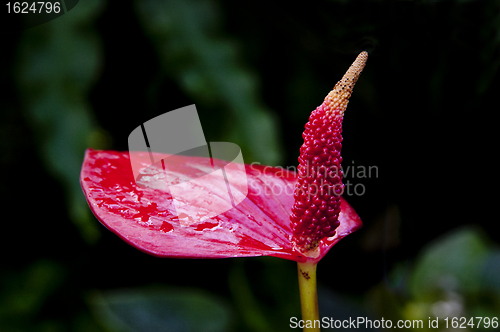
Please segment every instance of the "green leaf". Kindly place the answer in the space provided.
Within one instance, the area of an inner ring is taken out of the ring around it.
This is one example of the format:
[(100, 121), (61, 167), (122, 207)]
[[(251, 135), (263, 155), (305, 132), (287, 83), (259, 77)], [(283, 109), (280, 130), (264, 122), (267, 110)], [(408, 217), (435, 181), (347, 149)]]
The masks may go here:
[(129, 332), (160, 332), (164, 331), (177, 332), (187, 332), (196, 331), (217, 332), (229, 330), (231, 313), (228, 307), (216, 297), (197, 290), (161, 288), (162, 289), (141, 289), (119, 290), (93, 294), (90, 301), (93, 310), (103, 324), (112, 331)]
[(457, 291), (465, 293), (474, 293), (479, 291), (481, 287), (481, 268), (490, 251), (489, 247), (481, 235), (476, 229), (470, 228), (464, 228), (451, 233), (431, 244), (426, 247), (416, 265), (414, 272), (411, 277), (410, 284), (410, 289), (415, 299), (422, 300), (432, 300), (439, 296), (440, 292), (453, 291)]

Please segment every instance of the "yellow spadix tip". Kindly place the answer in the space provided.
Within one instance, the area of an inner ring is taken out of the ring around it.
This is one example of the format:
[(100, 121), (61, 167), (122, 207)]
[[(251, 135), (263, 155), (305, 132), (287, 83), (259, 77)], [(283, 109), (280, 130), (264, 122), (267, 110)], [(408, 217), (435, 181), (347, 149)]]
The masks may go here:
[(338, 116), (343, 116), (355, 84), (365, 66), (368, 56), (368, 52), (364, 51), (360, 53), (344, 75), (342, 79), (337, 83), (333, 89), (325, 98), (324, 104), (328, 107), (329, 111), (327, 112), (333, 112)]

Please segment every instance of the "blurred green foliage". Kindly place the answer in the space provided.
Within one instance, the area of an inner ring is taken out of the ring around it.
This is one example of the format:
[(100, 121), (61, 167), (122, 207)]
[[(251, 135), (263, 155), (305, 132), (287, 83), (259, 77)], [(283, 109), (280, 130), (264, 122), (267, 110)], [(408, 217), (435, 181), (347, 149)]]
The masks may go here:
[(39, 313), (50, 294), (55, 291), (66, 275), (64, 268), (55, 262), (40, 260), (31, 265), (24, 271), (18, 274), (8, 272), (2, 275), (2, 288), (0, 308), (0, 320), (3, 332), (11, 328), (14, 330), (20, 327), (28, 327), (28, 320), (31, 319)]
[(173, 289), (161, 288), (122, 290), (104, 293), (97, 293), (92, 296), (90, 301), (95, 310), (96, 316), (101, 318), (106, 326), (111, 330), (123, 332), (178, 331), (186, 332), (205, 331), (215, 332), (228, 330), (230, 323), (230, 308), (220, 300), (196, 290)]
[[(3, 252), (0, 276), (0, 331), (178, 331), (287, 331), (290, 317), (300, 317), (295, 263), (272, 258), (214, 260), (163, 260), (135, 251), (99, 225), (85, 202), (78, 179), (85, 148), (126, 149), (127, 136), (139, 123), (176, 108), (196, 103), (207, 139), (234, 142), (242, 147), (245, 162), (295, 166), (303, 128), (311, 110), (319, 104), (361, 49), (370, 51), (369, 63), (357, 86), (344, 122), (344, 162), (378, 166), (381, 178), (348, 179), (366, 185), (367, 193), (361, 197), (347, 197), (363, 218), (366, 228), (340, 242), (318, 266), (320, 315), (340, 319), (356, 316), (392, 319), (424, 319), (444, 315), (500, 317), (500, 253), (492, 209), (498, 196), (490, 190), (497, 140), (493, 116), (498, 105), (500, 37), (500, 4), (496, 1), (374, 1), (361, 4), (344, 1), (323, 1), (313, 4), (234, 2), (210, 0), (168, 1), (112, 1), (82, 0), (72, 11), (55, 20), (15, 35), (4, 35), (0, 123), (1, 183)], [(395, 206), (397, 218), (384, 211)]]
[[(500, 265), (497, 265), (500, 248), (492, 243), (482, 231), (473, 227), (465, 227), (448, 233), (425, 246), (416, 260), (411, 267), (401, 265), (395, 268), (390, 278), (389, 284), (382, 284), (371, 290), (367, 299), (375, 317), (382, 316), (395, 320), (399, 319), (408, 320), (420, 320), (424, 321), (424, 327), (416, 330), (445, 331), (444, 317), (453, 317), (498, 317), (500, 310), (500, 293), (498, 287), (498, 274)], [(429, 328), (428, 321), (436, 317), (440, 319), (439, 328)], [(489, 330), (483, 326), (480, 326), (478, 330)]]
[(23, 35), (20, 41), (16, 77), (18, 81), (20, 98), (22, 98), (28, 122), (36, 136), (40, 157), (49, 172), (64, 184), (69, 212), (73, 222), (77, 224), (86, 240), (90, 242), (95, 241), (99, 231), (81, 194), (81, 189), (77, 181), (85, 148), (91, 147), (106, 148), (106, 135), (96, 124), (87, 100), (89, 91), (97, 79), (100, 56), (100, 42), (92, 25), (93, 19), (105, 3), (97, 1), (87, 1), (83, 8), (31, 30)]
[(416, 267), (409, 286), (412, 296), (418, 300), (425, 301), (434, 301), (433, 297), (441, 291), (452, 290), (459, 292), (466, 295), (478, 293), (483, 286), (489, 289), (491, 285), (484, 284), (480, 277), (484, 274), (483, 267), (486, 261), (487, 257), (491, 254), (491, 250), (483, 238), (477, 231), (467, 229), (453, 233), (423, 250), (422, 255)]
[(171, 1), (150, 0), (146, 1), (136, 1), (136, 8), (143, 27), (154, 44), (159, 55), (164, 69), (192, 99), (210, 105), (220, 113), (211, 115), (224, 123), (221, 111), (225, 109), (229, 111), (224, 124), (219, 126), (225, 131), (224, 137), (231, 141), (242, 142), (242, 151), (247, 162), (258, 161), (267, 165), (278, 165), (282, 163), (281, 141), (276, 120), (260, 99), (257, 90), (258, 77), (246, 69), (239, 56), (237, 44), (229, 39), (222, 37), (221, 30), (217, 28), (219, 12), (213, 1)]

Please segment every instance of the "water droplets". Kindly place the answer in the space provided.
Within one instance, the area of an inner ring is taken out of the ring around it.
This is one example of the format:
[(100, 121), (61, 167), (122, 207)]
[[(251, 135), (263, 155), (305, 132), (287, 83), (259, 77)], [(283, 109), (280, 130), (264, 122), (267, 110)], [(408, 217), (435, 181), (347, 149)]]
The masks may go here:
[(168, 233), (173, 232), (174, 228), (171, 224), (165, 221), (163, 221), (161, 227), (160, 226), (160, 231), (165, 232), (163, 233)]

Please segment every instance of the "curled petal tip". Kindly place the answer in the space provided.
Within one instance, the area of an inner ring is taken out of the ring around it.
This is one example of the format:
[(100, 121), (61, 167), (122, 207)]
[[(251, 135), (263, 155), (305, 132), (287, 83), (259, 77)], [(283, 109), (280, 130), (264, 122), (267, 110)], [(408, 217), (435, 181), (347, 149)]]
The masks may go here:
[(326, 97), (324, 102), (330, 111), (339, 116), (343, 116), (345, 110), (347, 106), (348, 102), (353, 90), (354, 86), (358, 79), (361, 73), (365, 66), (368, 57), (368, 53), (363, 50), (352, 64), (344, 75), (342, 79), (338, 82), (330, 93)]

